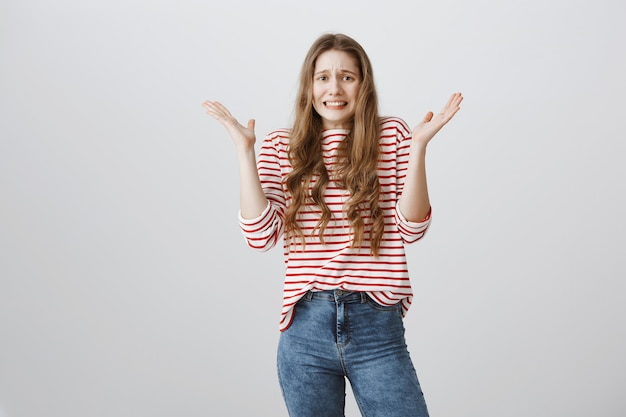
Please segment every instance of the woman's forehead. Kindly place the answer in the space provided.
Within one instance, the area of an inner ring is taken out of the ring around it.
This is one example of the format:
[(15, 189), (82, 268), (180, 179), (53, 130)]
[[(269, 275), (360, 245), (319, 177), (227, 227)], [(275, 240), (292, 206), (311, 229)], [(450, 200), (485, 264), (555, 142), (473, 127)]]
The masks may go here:
[(356, 73), (360, 73), (357, 59), (352, 55), (347, 52), (333, 49), (331, 49), (320, 54), (316, 60), (314, 67), (314, 72), (329, 71), (348, 71)]

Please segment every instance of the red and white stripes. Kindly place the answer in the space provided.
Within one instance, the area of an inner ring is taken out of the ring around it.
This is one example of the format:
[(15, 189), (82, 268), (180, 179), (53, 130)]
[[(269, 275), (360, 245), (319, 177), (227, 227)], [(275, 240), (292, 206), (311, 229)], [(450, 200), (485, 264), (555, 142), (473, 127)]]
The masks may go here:
[[(382, 119), (378, 173), (381, 189), (380, 204), (384, 214), (385, 230), (378, 257), (372, 257), (367, 240), (361, 248), (350, 248), (352, 235), (342, 206), (349, 195), (330, 181), (325, 194), (326, 202), (333, 216), (324, 233), (324, 245), (316, 235), (306, 237), (306, 248), (302, 251), (302, 243), (296, 240), (290, 244), (283, 239), (286, 268), (284, 286), (284, 296), (279, 328), (282, 332), (289, 327), (296, 303), (306, 292), (339, 289), (350, 291), (364, 291), (381, 305), (391, 305), (401, 302), (405, 314), (411, 304), (412, 292), (405, 254), (404, 245), (415, 242), (423, 237), (430, 223), (430, 217), (421, 223), (408, 222), (399, 211), (398, 200), (402, 192), (408, 162), (411, 133), (405, 122), (398, 118), (388, 117)], [(290, 131), (283, 129), (271, 132), (264, 140), (257, 159), (259, 175), (265, 193), (270, 204), (258, 218), (247, 220), (239, 217), (241, 229), (250, 247), (263, 251), (271, 249), (283, 236), (283, 221), (285, 208), (291, 201), (282, 182), (291, 169), (287, 156)], [(335, 162), (337, 146), (349, 132), (340, 128), (323, 131), (322, 150), (327, 170), (332, 173)], [(310, 235), (318, 223), (320, 211), (315, 205), (306, 205), (299, 213), (298, 222), (305, 235)]]

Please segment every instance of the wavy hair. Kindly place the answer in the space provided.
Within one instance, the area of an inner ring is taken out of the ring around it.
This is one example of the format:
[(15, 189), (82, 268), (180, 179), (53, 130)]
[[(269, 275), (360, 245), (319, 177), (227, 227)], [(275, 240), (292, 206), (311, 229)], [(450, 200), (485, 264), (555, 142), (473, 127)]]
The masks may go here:
[[(371, 254), (378, 256), (384, 229), (384, 217), (379, 204), (380, 186), (377, 170), (379, 156), (380, 120), (378, 113), (378, 101), (371, 63), (366, 53), (360, 44), (348, 36), (341, 34), (325, 34), (318, 38), (309, 49), (302, 66), (295, 108), (295, 118), (290, 137), (288, 156), (293, 168), (284, 181), (292, 200), (285, 213), (285, 227), (286, 237), (292, 245), (295, 239), (300, 239), (304, 248), (305, 234), (297, 222), (298, 212), (308, 202), (313, 202), (321, 211), (320, 220), (311, 235), (317, 234), (324, 244), (323, 234), (333, 214), (323, 199), (330, 180), (350, 192), (344, 208), (353, 237), (351, 247), (362, 247), (365, 241), (369, 241)], [(316, 61), (321, 54), (330, 50), (344, 51), (354, 57), (360, 70), (360, 84), (355, 105), (355, 112), (350, 132), (338, 147), (337, 170), (330, 179), (323, 160), (322, 149), (322, 119), (313, 107), (313, 78)]]

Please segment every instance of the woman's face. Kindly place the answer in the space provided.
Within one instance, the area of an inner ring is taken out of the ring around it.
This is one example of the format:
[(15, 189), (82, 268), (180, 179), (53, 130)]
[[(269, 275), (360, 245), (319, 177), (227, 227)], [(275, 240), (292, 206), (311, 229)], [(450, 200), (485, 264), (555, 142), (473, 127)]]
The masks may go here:
[(313, 107), (323, 120), (323, 129), (347, 129), (351, 127), (361, 80), (361, 75), (357, 62), (352, 55), (342, 51), (334, 50), (329, 50), (319, 55), (316, 61), (313, 78)]

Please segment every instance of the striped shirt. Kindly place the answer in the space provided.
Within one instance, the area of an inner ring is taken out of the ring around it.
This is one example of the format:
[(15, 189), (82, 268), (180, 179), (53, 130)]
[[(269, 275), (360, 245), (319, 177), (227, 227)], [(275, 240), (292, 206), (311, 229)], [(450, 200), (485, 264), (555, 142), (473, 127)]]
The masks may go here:
[(320, 291), (338, 289), (349, 291), (364, 291), (375, 301), (384, 306), (401, 303), (403, 315), (409, 310), (413, 296), (408, 271), (404, 245), (415, 242), (423, 237), (430, 223), (430, 217), (419, 223), (407, 221), (400, 212), (398, 203), (403, 187), (408, 163), (411, 138), (411, 131), (402, 119), (394, 117), (381, 118), (381, 132), (378, 173), (381, 190), (380, 205), (384, 215), (385, 227), (378, 258), (371, 255), (368, 242), (364, 241), (362, 247), (351, 247), (352, 234), (342, 206), (348, 197), (346, 190), (339, 188), (332, 181), (333, 166), (336, 165), (337, 147), (350, 131), (342, 129), (323, 130), (322, 152), (325, 164), (331, 179), (325, 192), (325, 200), (333, 215), (323, 234), (324, 244), (320, 241), (319, 236), (311, 233), (317, 225), (321, 211), (312, 203), (304, 205), (298, 215), (298, 222), (305, 235), (306, 246), (304, 252), (299, 238), (290, 244), (287, 239), (283, 239), (285, 207), (292, 203), (283, 181), (292, 168), (288, 160), (289, 129), (281, 129), (271, 132), (265, 137), (258, 155), (257, 164), (261, 183), (269, 204), (260, 216), (254, 219), (244, 219), (239, 215), (240, 227), (249, 246), (260, 251), (267, 251), (283, 240), (285, 267), (284, 294), (279, 326), (280, 331), (286, 330), (291, 324), (295, 305), (307, 291)]

